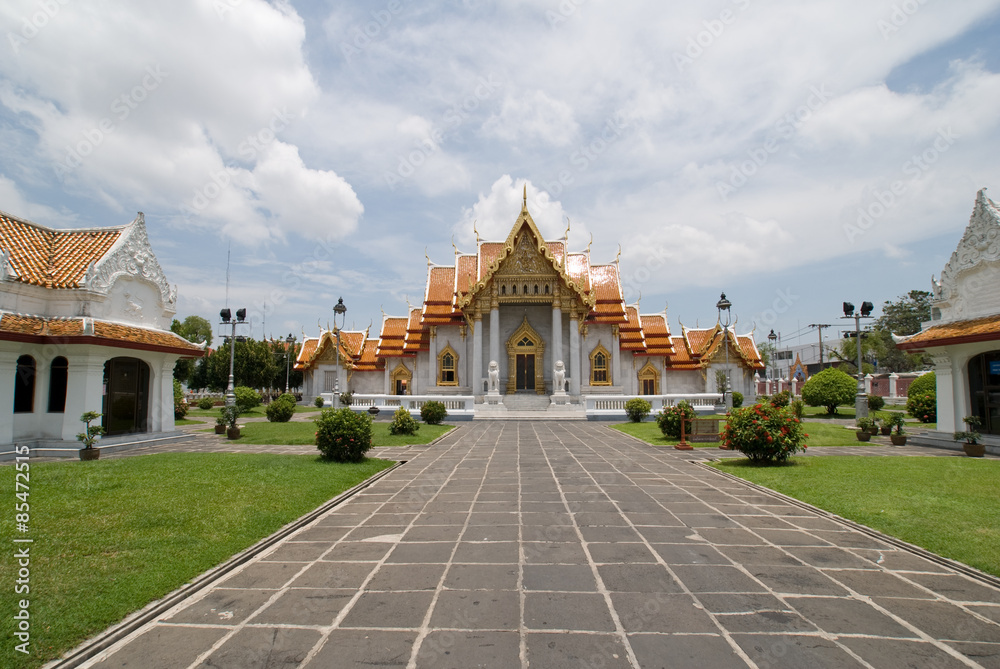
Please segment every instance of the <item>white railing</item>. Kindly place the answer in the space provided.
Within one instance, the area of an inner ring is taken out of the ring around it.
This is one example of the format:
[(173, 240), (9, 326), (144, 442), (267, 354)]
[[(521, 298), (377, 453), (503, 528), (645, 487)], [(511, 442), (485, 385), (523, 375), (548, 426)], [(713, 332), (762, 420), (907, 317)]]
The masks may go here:
[[(715, 413), (717, 405), (723, 404), (723, 398), (721, 393), (690, 393), (688, 394), (671, 394), (648, 396), (640, 396), (652, 405), (651, 415), (657, 413), (667, 406), (673, 406), (683, 400), (691, 404), (697, 413)], [(587, 415), (602, 416), (625, 415), (625, 403), (634, 397), (627, 395), (617, 396), (595, 395), (588, 395), (583, 397)]]
[[(414, 417), (419, 417), (420, 410), (424, 404), (430, 401), (435, 401), (444, 404), (450, 416), (459, 417), (472, 417), (474, 413), (474, 396), (421, 395), (423, 396), (405, 395), (353, 394), (351, 409), (366, 411), (372, 407), (376, 407), (381, 411), (393, 412), (404, 406)], [(321, 393), (324, 400), (324, 406), (333, 407), (333, 393)]]

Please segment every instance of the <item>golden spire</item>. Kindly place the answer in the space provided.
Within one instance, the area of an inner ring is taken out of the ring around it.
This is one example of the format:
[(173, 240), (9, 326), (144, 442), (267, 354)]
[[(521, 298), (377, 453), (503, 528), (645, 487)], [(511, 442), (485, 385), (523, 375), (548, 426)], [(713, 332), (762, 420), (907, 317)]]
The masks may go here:
[(587, 248), (587, 252), (588, 256), (589, 256), (593, 242), (593, 233), (591, 233), (590, 236), (590, 241)]
[(525, 181), (523, 192), (523, 211), (526, 211), (526, 197), (527, 199), (526, 184), (527, 182)]
[(452, 245), (456, 256), (460, 255), (460, 253), (454, 241), (454, 235), (452, 235), (451, 240)]
[(477, 218), (476, 220), (475, 218), (473, 228), (474, 228), (474, 232), (476, 236), (477, 246), (480, 242), (480, 237), (476, 226), (477, 222)]
[(568, 235), (570, 231), (571, 226), (571, 222), (569, 217), (567, 215), (567, 227), (564, 233), (564, 243), (568, 244)]
[(618, 248), (618, 252), (615, 261), (616, 265), (620, 263), (620, 259), (622, 252), (622, 248), (620, 243), (619, 242)]
[(433, 265), (432, 261), (430, 261), (428, 253), (428, 249), (425, 245), (425, 257), (429, 266)]

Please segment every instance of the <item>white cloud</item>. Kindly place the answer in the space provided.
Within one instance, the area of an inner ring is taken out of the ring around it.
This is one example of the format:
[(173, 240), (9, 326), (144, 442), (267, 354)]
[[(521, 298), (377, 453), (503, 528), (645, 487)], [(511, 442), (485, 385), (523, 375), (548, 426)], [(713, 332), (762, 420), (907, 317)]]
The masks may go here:
[(565, 146), (573, 142), (579, 132), (579, 124), (575, 121), (572, 108), (564, 102), (552, 99), (544, 91), (537, 90), (522, 95), (508, 94), (504, 99), (500, 113), (492, 115), (483, 126), (484, 131), (489, 135), (511, 142), (539, 143), (554, 146)]

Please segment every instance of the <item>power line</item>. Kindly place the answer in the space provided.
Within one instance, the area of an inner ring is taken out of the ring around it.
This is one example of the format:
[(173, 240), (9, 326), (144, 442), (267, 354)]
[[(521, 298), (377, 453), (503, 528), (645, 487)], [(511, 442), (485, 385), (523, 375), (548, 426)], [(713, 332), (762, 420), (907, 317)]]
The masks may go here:
[(823, 329), (833, 327), (829, 324), (811, 324), (807, 327), (813, 328), (813, 327), (817, 328), (819, 336), (819, 345), (820, 367), (822, 370), (823, 360), (823, 342), (822, 333)]

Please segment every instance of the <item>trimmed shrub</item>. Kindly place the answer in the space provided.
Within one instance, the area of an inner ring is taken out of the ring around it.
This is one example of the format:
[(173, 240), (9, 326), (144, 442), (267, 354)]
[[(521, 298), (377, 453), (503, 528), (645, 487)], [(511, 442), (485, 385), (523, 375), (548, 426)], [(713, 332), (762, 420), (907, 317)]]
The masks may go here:
[(397, 435), (401, 434), (412, 435), (418, 431), (420, 426), (413, 418), (409, 412), (405, 407), (401, 407), (393, 414), (393, 418), (390, 424), (389, 429), (390, 434)]
[(288, 422), (294, 415), (296, 407), (295, 397), (290, 394), (282, 394), (267, 406), (265, 412), (269, 422)]
[(739, 408), (743, 406), (744, 399), (744, 395), (736, 390), (731, 393), (732, 397), (733, 408)]
[(776, 393), (769, 398), (769, 401), (772, 406), (776, 408), (784, 408), (788, 406), (791, 400), (791, 392), (788, 390), (783, 390), (777, 393)]
[(316, 444), (324, 459), (340, 462), (360, 462), (364, 460), (365, 454), (372, 446), (372, 419), (367, 413), (356, 413), (345, 407), (340, 409), (327, 409), (322, 411), (319, 417), (314, 420), (317, 425)]
[(930, 372), (919, 377), (913, 381), (908, 390), (908, 397), (906, 407), (909, 414), (923, 423), (936, 422), (936, 376), (934, 372)]
[(641, 398), (632, 398), (625, 403), (625, 410), (628, 417), (631, 422), (636, 423), (642, 422), (645, 417), (651, 412), (652, 406), (648, 401)]
[(197, 406), (202, 410), (211, 410), (214, 406), (214, 400), (206, 397), (199, 400)]
[(790, 408), (796, 417), (801, 420), (804, 414), (804, 402), (800, 399), (794, 399), (790, 404)]
[(324, 406), (325, 402), (323, 397), (321, 396), (317, 396), (314, 400), (314, 404), (317, 408), (321, 408)]
[(246, 413), (261, 405), (261, 398), (259, 394), (251, 388), (243, 386), (239, 386), (234, 389), (234, 393), (236, 398), (235, 402), (241, 413)]
[(725, 445), (743, 453), (752, 463), (761, 465), (781, 463), (787, 461), (788, 457), (804, 448), (803, 439), (809, 435), (804, 433), (802, 424), (790, 409), (775, 407), (767, 402), (749, 407), (733, 410), (730, 414), (722, 434), (722, 438)]
[(686, 401), (682, 400), (677, 405), (665, 407), (656, 416), (656, 421), (661, 431), (665, 437), (679, 439), (681, 435), (681, 419), (690, 420), (695, 418), (696, 414), (692, 406)]
[(353, 402), (354, 391), (348, 391), (340, 394), (339, 398), (342, 406), (352, 406)]
[(421, 407), (420, 414), (422, 420), (429, 425), (436, 425), (441, 423), (447, 415), (447, 411), (445, 406), (442, 402), (436, 401), (428, 401)]
[(174, 416), (175, 420), (180, 420), (184, 418), (188, 411), (188, 406), (184, 396), (182, 384), (175, 378), (173, 382), (174, 408)]
[(853, 403), (857, 393), (857, 380), (839, 369), (830, 367), (819, 372), (808, 379), (802, 388), (802, 400), (810, 406), (825, 406), (829, 415), (836, 414), (838, 405), (849, 405)]
[(868, 407), (870, 411), (877, 411), (881, 410), (885, 406), (885, 402), (884, 398), (878, 395), (872, 394), (867, 394), (867, 401)]

